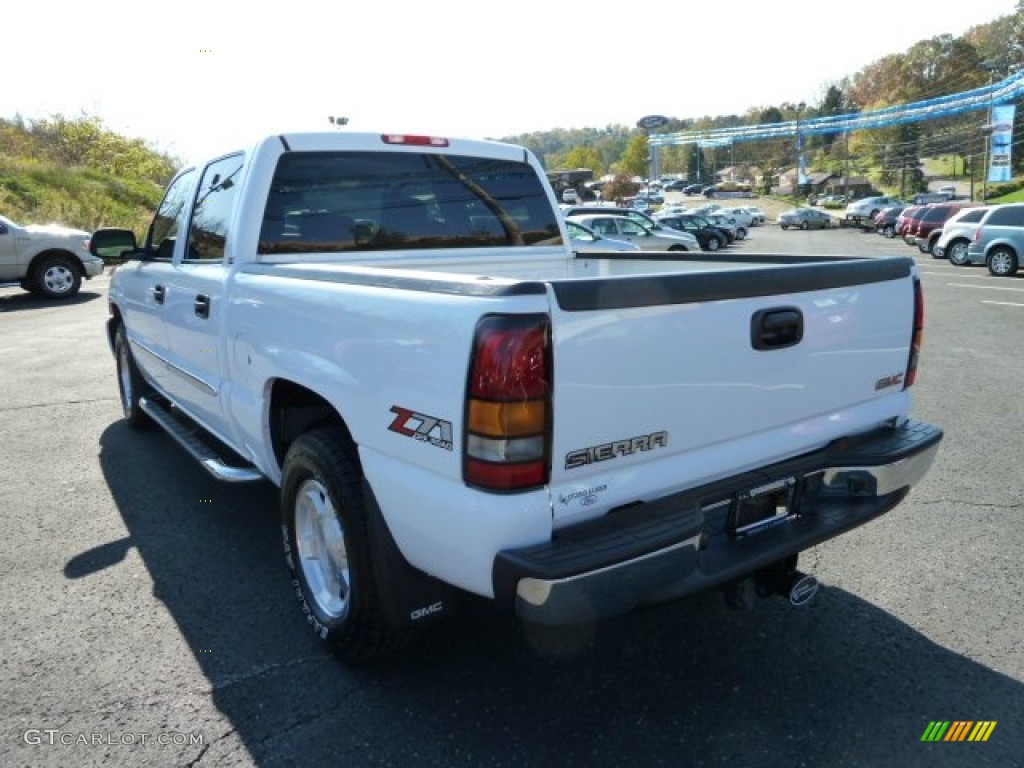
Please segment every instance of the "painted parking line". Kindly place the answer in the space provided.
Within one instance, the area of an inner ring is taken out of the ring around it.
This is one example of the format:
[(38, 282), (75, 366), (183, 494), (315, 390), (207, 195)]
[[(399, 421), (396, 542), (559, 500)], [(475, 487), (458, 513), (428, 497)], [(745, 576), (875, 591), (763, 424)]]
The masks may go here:
[(979, 303), (1001, 306), (1006, 306), (1019, 307), (1024, 308), (1024, 303), (1006, 302), (997, 301), (989, 300), (983, 300)]
[(1020, 292), (1024, 292), (1024, 286), (1020, 287), (1007, 287), (984, 285), (980, 285), (957, 283), (947, 283), (947, 286), (954, 287), (959, 287), (970, 288), (999, 291)]

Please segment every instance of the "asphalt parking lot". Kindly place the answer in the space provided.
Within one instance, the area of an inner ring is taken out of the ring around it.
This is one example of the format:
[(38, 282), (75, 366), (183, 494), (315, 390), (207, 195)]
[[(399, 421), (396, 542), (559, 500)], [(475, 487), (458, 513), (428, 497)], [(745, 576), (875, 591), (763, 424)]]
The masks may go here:
[[(750, 613), (729, 611), (715, 592), (604, 624), (538, 634), (476, 601), (412, 650), (376, 667), (351, 669), (329, 657), (308, 631), (294, 602), (281, 551), (275, 488), (217, 484), (164, 434), (132, 431), (120, 419), (113, 362), (103, 334), (108, 277), (93, 280), (69, 303), (46, 301), (0, 286), (1, 507), (4, 517), (0, 598), (0, 765), (5, 766), (593, 766), (1024, 766), (1024, 437), (1021, 350), (1024, 346), (1024, 276), (998, 280), (979, 267), (953, 267), (901, 243), (853, 230), (802, 232), (764, 226), (732, 249), (738, 252), (907, 255), (918, 262), (926, 296), (926, 343), (915, 390), (915, 417), (941, 425), (947, 434), (932, 472), (900, 507), (875, 522), (805, 553), (800, 565), (823, 582), (822, 594), (804, 610), (768, 599)], [(995, 721), (985, 743), (921, 742), (931, 721)]]

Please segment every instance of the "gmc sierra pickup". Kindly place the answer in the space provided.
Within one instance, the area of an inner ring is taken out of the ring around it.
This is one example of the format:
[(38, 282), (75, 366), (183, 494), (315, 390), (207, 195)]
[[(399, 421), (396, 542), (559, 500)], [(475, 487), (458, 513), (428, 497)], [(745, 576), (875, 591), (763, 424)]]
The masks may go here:
[(932, 464), (943, 433), (909, 417), (923, 326), (922, 290), (909, 258), (816, 258), (746, 254), (707, 261), (700, 253), (574, 253), (542, 167), (529, 150), (502, 143), (404, 134), (279, 134), (178, 173), (140, 245), (126, 229), (95, 232), (92, 249), (114, 250), (128, 259), (111, 277), (108, 329), (125, 417), (135, 426), (154, 421), (223, 481), (268, 479), (280, 488), (283, 551), (305, 621), (343, 660), (366, 661), (398, 649), (469, 593), (494, 599), (529, 623), (562, 624), (600, 620), (711, 588), (722, 588), (735, 604), (776, 592), (799, 604), (812, 598), (818, 582), (797, 570), (798, 553), (883, 515), (904, 499)]

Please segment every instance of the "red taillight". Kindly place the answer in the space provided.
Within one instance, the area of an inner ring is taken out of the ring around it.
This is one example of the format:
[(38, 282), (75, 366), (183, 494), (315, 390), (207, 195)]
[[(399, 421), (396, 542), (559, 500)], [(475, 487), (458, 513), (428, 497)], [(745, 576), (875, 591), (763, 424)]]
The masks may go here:
[(924, 303), (922, 287), (919, 279), (914, 278), (914, 305), (913, 328), (910, 351), (906, 373), (904, 379), (904, 390), (913, 385), (916, 379), (916, 373), (923, 341), (924, 313)]
[(495, 491), (518, 491), (541, 486), (548, 481), (550, 430), (551, 365), (549, 321), (547, 315), (492, 315), (484, 318), (477, 324), (468, 379), (464, 442), (464, 479), (467, 484)]
[(381, 138), (384, 143), (391, 144), (400, 144), (414, 146), (424, 146), (445, 147), (449, 146), (448, 138), (420, 135), (394, 134), (382, 134)]

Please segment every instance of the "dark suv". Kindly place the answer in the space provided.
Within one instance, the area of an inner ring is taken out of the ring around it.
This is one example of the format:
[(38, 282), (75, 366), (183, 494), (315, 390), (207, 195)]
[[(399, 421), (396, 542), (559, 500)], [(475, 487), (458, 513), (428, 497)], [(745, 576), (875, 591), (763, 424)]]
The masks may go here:
[(973, 207), (973, 203), (935, 203), (925, 206), (925, 212), (917, 221), (913, 230), (914, 242), (921, 253), (931, 253), (934, 258), (940, 258), (933, 250), (941, 235), (943, 224), (952, 216), (964, 208)]

